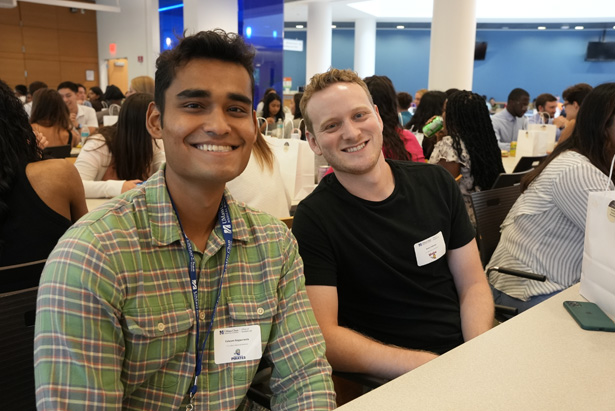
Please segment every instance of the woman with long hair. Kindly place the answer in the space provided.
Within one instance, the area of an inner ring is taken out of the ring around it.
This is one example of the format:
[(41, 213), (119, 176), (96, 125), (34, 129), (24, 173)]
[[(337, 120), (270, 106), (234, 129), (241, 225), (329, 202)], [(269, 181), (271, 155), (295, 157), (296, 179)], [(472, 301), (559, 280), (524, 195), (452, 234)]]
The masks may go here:
[[(87, 211), (82, 183), (74, 166), (62, 159), (42, 160), (42, 152), (37, 143), (37, 139), (30, 125), (22, 103), (8, 86), (0, 80), (0, 152), (0, 265), (3, 269), (0, 284), (0, 293), (37, 286), (44, 261), (65, 231)], [(32, 263), (38, 263), (13, 268), (8, 271), (7, 267)]]
[(112, 126), (101, 128), (98, 134), (88, 138), (75, 163), (83, 182), (85, 189), (86, 198), (109, 198), (120, 194), (136, 186), (156, 171), (165, 159), (163, 150), (147, 131), (145, 120), (149, 103), (153, 101), (153, 95), (144, 93), (138, 93), (127, 98), (122, 106), (117, 123)]
[(293, 95), (293, 99), (294, 109), (292, 113), (293, 115), (292, 127), (300, 130), (301, 132), (301, 140), (306, 140), (305, 131), (305, 122), (303, 121), (303, 117), (300, 106), (300, 102), (304, 92), (298, 92)]
[(46, 138), (50, 147), (56, 146), (69, 145), (73, 147), (78, 145), (80, 141), (80, 132), (74, 128), (70, 119), (70, 113), (60, 94), (55, 89), (44, 88), (36, 91), (33, 96), (33, 102), (30, 122), (34, 131), (43, 134)]
[(154, 94), (155, 85), (153, 77), (147, 76), (139, 76), (134, 78), (130, 82), (128, 91), (125, 93), (125, 97), (129, 97), (131, 95), (138, 93), (143, 93)]
[(261, 120), (260, 130), (262, 134), (267, 131), (272, 132), (270, 131), (275, 130), (277, 121), (281, 120), (284, 125), (285, 118), (285, 114), (282, 108), (282, 101), (280, 96), (275, 93), (270, 93), (265, 96), (262, 116), (265, 120)]
[(88, 100), (97, 113), (103, 109), (102, 99), (103, 97), (103, 93), (100, 87), (94, 86), (88, 90), (87, 94)]
[(383, 122), (383, 143), (382, 150), (385, 158), (398, 160), (417, 161), (424, 162), (423, 151), (416, 138), (411, 132), (402, 129), (399, 124), (396, 93), (393, 85), (390, 79), (385, 76), (371, 76), (364, 79), (374, 103)]
[(615, 153), (615, 83), (606, 83), (595, 88), (585, 97), (576, 118), (576, 125), (570, 138), (557, 145), (553, 152), (535, 169), (530, 172), (521, 182), (522, 194), (513, 206), (502, 224), (502, 236), (488, 266), (499, 266), (542, 274), (548, 278), (544, 283), (494, 273), (489, 278), (496, 303), (517, 307), (522, 311), (571, 286), (580, 280), (585, 234), (585, 226), (589, 193), (593, 191), (603, 191), (608, 183), (612, 191), (615, 181), (615, 175), (608, 181), (609, 169)]
[(474, 213), (471, 201), (471, 193), (491, 188), (499, 174), (504, 172), (500, 151), (487, 107), (480, 95), (465, 90), (455, 92), (449, 97), (444, 105), (443, 120), (448, 134), (435, 144), (434, 149), (428, 162), (443, 166), (456, 178), (460, 175), (459, 185), (472, 223), (476, 225)]
[(444, 104), (447, 97), (446, 93), (439, 91), (428, 91), (422, 95), (420, 105), (418, 105), (414, 114), (410, 121), (404, 127), (412, 132), (418, 139), (422, 146), (425, 158), (430, 158), (432, 152), (436, 142), (436, 138), (432, 137), (428, 138), (423, 138), (423, 134), (422, 129), (429, 121), (434, 116), (438, 116), (442, 115)]

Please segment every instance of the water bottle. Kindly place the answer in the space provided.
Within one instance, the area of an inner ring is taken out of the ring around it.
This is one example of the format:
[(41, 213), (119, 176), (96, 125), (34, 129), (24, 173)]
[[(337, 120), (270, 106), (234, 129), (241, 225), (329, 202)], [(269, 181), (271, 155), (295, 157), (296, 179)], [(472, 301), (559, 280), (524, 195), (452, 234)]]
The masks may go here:
[(89, 134), (89, 129), (87, 126), (83, 125), (81, 128), (80, 133), (81, 131), (80, 138), (80, 146), (83, 147), (90, 133)]
[(279, 138), (284, 138), (284, 125), (282, 121), (282, 119), (278, 119), (276, 125), (276, 137)]

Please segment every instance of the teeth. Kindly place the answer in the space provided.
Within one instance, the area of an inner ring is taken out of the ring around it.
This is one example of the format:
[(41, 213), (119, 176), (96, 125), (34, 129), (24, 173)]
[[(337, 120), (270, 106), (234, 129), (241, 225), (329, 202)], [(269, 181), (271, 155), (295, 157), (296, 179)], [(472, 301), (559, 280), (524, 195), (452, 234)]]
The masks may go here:
[(232, 146), (223, 146), (207, 144), (199, 144), (201, 145), (196, 145), (195, 147), (200, 150), (214, 152), (225, 152), (233, 150)]
[(355, 152), (360, 150), (365, 147), (365, 143), (363, 143), (358, 146), (346, 149), (343, 151), (350, 152)]

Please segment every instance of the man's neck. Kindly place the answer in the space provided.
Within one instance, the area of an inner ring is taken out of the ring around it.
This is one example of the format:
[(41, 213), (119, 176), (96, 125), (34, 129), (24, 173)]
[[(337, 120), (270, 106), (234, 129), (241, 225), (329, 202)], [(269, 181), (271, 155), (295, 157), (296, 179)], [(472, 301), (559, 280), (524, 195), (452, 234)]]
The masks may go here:
[(348, 192), (357, 197), (370, 201), (383, 201), (391, 195), (395, 187), (395, 180), (391, 168), (382, 155), (381, 155), (375, 167), (371, 170), (364, 174), (356, 175), (358, 174), (340, 173), (336, 172), (337, 179)]
[(187, 184), (182, 180), (177, 178), (171, 173), (167, 173), (166, 179), (168, 189), (171, 196), (184, 231), (190, 240), (192, 240), (200, 251), (204, 251), (209, 237), (216, 223), (220, 203), (224, 194), (224, 185), (212, 188), (205, 185), (201, 187), (196, 188)]

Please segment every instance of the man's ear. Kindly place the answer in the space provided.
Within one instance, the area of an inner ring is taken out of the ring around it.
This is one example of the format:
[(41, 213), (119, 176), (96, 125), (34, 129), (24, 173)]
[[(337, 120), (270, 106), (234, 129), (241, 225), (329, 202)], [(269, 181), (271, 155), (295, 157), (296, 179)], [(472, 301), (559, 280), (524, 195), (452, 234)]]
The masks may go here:
[(306, 139), (310, 146), (310, 147), (315, 154), (320, 156), (321, 154), (322, 156), (322, 152), (318, 144), (314, 135), (306, 129), (305, 131), (306, 137)]
[(154, 139), (162, 139), (162, 126), (161, 124), (162, 120), (162, 116), (160, 112), (155, 103), (156, 102), (151, 102), (148, 107), (146, 118), (146, 126), (149, 133)]
[(383, 121), (380, 116), (378, 108), (376, 104), (373, 105), (376, 116), (380, 124), (380, 128), (382, 132), (383, 130)]

